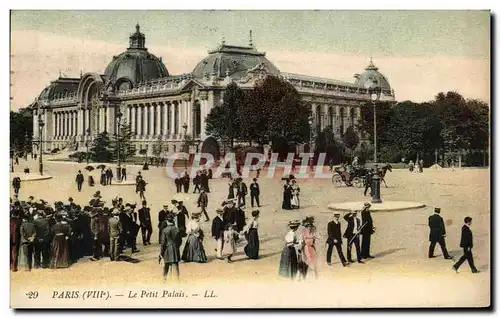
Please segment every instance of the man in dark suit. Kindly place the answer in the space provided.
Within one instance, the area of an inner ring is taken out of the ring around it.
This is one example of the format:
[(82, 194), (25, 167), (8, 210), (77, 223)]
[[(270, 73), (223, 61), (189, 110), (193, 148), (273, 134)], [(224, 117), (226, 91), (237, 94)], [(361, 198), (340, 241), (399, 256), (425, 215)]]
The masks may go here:
[(77, 184), (77, 188), (79, 192), (81, 192), (83, 183), (84, 181), (84, 177), (82, 173), (81, 174), (81, 170), (79, 170), (75, 180)]
[(150, 213), (150, 209), (147, 207), (147, 203), (146, 201), (142, 201), (142, 206), (143, 206), (138, 212), (140, 226), (142, 235), (143, 245), (151, 245), (150, 240), (152, 233), (152, 225)]
[(237, 192), (238, 202), (238, 206), (246, 205), (245, 199), (247, 194), (247, 187), (242, 178), (238, 178), (238, 188)]
[(360, 250), (359, 233), (361, 225), (361, 220), (357, 216), (357, 211), (353, 210), (352, 212), (346, 214), (344, 217), (348, 224), (343, 236), (347, 239), (347, 260), (349, 263), (353, 263), (351, 253), (352, 248), (352, 244), (354, 244), (356, 249), (357, 263), (363, 263)]
[(326, 242), (328, 244), (327, 257), (327, 261), (328, 265), (331, 265), (331, 258), (334, 245), (337, 250), (338, 254), (343, 266), (348, 266), (349, 263), (346, 260), (343, 254), (342, 247), (341, 226), (339, 218), (340, 218), (340, 213), (334, 213), (334, 220), (329, 222), (327, 228), (328, 238)]
[(161, 209), (158, 213), (158, 220), (159, 238), (159, 243), (161, 244), (160, 239), (161, 241), (161, 233), (163, 228), (162, 227), (162, 223), (165, 221), (167, 213), (168, 213), (168, 205), (164, 205), (162, 211)]
[(363, 259), (374, 258), (374, 257), (370, 255), (370, 251), (371, 237), (374, 232), (373, 222), (369, 208), (371, 207), (371, 203), (365, 202), (364, 207), (361, 213), (361, 218), (363, 226), (360, 231), (362, 236), (361, 251), (361, 256)]
[(453, 264), (453, 270), (458, 273), (458, 268), (462, 265), (465, 260), (467, 260), (471, 269), (472, 273), (479, 273), (474, 264), (473, 256), (472, 252), (473, 244), (473, 236), (472, 232), (470, 228), (472, 221), (472, 217), (465, 217), (464, 222), (465, 223), (462, 228), (460, 247), (464, 249), (464, 254), (460, 258), (457, 263)]
[(257, 178), (254, 178), (253, 181), (250, 186), (251, 204), (252, 207), (254, 207), (254, 199), (258, 207), (260, 207), (259, 194), (260, 196), (260, 188), (258, 183), (257, 182)]
[(203, 213), (206, 219), (205, 218), (205, 222), (207, 222), (211, 219), (209, 217), (206, 209), (208, 205), (208, 196), (205, 189), (203, 188), (202, 187), (198, 200), (198, 207), (202, 208), (201, 209), (201, 213)]
[(445, 239), (446, 233), (444, 221), (440, 215), (440, 208), (436, 207), (434, 210), (435, 213), (429, 217), (428, 224), (430, 229), (430, 233), (429, 238), (430, 244), (428, 254), (428, 258), (434, 258), (434, 251), (436, 243), (440, 245), (445, 259), (453, 259), (448, 253), (446, 246)]
[(223, 209), (218, 208), (216, 211), (217, 215), (213, 220), (212, 225), (212, 236), (214, 240), (216, 240), (217, 244), (216, 251), (216, 257), (219, 259), (223, 259), (222, 256), (222, 252), (224, 240), (223, 241), (224, 226), (224, 222), (222, 218), (222, 214), (225, 213)]

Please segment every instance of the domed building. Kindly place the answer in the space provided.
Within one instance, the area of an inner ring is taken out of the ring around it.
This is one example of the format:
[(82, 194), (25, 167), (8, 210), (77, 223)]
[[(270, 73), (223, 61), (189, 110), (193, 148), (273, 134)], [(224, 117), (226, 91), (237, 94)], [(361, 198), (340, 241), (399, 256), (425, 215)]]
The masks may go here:
[[(122, 53), (113, 57), (103, 73), (88, 72), (77, 78), (69, 78), (60, 76), (44, 89), (32, 105), (35, 115), (41, 116), (45, 124), (42, 130), (44, 149), (65, 148), (82, 149), (100, 133), (116, 134), (119, 122), (130, 126), (137, 152), (145, 148), (150, 155), (155, 142), (160, 138), (168, 143), (167, 153), (180, 151), (185, 134), (192, 135), (197, 145), (190, 152), (198, 151), (208, 146), (217, 148), (217, 141), (206, 134), (204, 121), (211, 109), (221, 104), (226, 86), (233, 81), (244, 89), (252, 89), (257, 81), (268, 75), (280, 76), (290, 82), (311, 106), (316, 134), (331, 125), (336, 137), (340, 138), (350, 125), (356, 125), (360, 117), (360, 108), (370, 101), (369, 89), (373, 86), (381, 86), (381, 100), (394, 101), (394, 94), (386, 77), (380, 73), (372, 61), (362, 74), (356, 74), (354, 83), (325, 78), (282, 72), (267, 58), (265, 53), (257, 50), (252, 41), (251, 32), (248, 46), (227, 45), (224, 40), (189, 72), (181, 75), (171, 75), (161, 58), (149, 52), (146, 46), (146, 38), (137, 24), (135, 32), (129, 36), (129, 47)], [(34, 120), (34, 141), (39, 140), (38, 120)]]

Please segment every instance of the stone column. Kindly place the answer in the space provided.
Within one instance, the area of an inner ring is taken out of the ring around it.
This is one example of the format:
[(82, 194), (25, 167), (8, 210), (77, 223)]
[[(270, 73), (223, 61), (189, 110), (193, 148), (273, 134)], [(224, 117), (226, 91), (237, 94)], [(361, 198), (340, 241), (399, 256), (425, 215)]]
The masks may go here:
[(143, 133), (142, 126), (143, 128), (142, 122), (143, 124), (143, 109), (141, 104), (138, 104), (137, 107), (137, 130), (136, 134), (138, 137), (142, 137)]
[(56, 135), (56, 113), (52, 111), (51, 114), (51, 129), (52, 139), (55, 139)]
[(74, 128), (75, 116), (74, 111), (70, 111), (70, 136), (72, 137), (74, 134)]
[(66, 135), (66, 113), (67, 112), (63, 111), (61, 113), (61, 139), (63, 139)]
[(136, 135), (137, 134), (136, 123), (136, 107), (135, 105), (131, 105), (130, 112), (131, 110), (131, 117), (130, 121), (131, 127), (132, 135)]
[(156, 114), (155, 119), (156, 117), (156, 122), (155, 135), (160, 136), (162, 135), (161, 118), (161, 106), (159, 103), (155, 103), (156, 110)]
[(160, 104), (163, 110), (163, 115), (162, 113), (163, 119), (161, 130), (162, 135), (167, 139), (168, 124), (167, 119), (168, 121), (168, 111), (167, 106), (165, 102), (161, 102), (161, 104)]
[(170, 135), (172, 139), (174, 134), (175, 130), (174, 128), (175, 122), (175, 107), (174, 103), (171, 103), (170, 106), (170, 125)]
[(206, 100), (201, 100), (200, 103), (201, 123), (200, 124), (200, 137), (202, 140), (206, 138), (205, 127), (205, 119), (207, 112), (206, 112), (208, 101)]
[(149, 104), (149, 134), (150, 138), (154, 138), (155, 134), (154, 115), (155, 117), (155, 108), (154, 104)]
[[(115, 108), (115, 106), (113, 105), (108, 105), (106, 112), (107, 112), (106, 116), (107, 130), (110, 135), (114, 134), (116, 129), (117, 124), (116, 113), (119, 109)], [(122, 120), (126, 118), (126, 114), (121, 114), (123, 115)]]
[(186, 121), (188, 129), (187, 130), (187, 134), (192, 135), (193, 137), (192, 130), (192, 107), (191, 100), (187, 100), (185, 103), (186, 111)]

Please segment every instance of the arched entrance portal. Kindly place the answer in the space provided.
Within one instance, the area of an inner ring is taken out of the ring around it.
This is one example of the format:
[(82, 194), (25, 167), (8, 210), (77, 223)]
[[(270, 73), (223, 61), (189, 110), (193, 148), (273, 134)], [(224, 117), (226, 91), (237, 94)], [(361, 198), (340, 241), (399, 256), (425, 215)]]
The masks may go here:
[(220, 152), (220, 148), (219, 144), (216, 139), (212, 137), (209, 137), (204, 140), (202, 144), (201, 151), (203, 153), (210, 153), (214, 158), (214, 160), (220, 160), (220, 156), (221, 156)]

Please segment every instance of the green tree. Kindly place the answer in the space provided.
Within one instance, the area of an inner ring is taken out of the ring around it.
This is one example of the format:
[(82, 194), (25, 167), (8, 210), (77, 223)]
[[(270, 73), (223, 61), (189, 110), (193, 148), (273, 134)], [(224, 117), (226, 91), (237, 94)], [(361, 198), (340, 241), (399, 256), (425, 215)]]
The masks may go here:
[[(376, 105), (377, 131), (377, 143), (379, 148), (381, 148), (387, 144), (390, 134), (387, 129), (388, 124), (391, 116), (391, 110), (397, 105), (393, 102), (377, 102)], [(359, 131), (363, 134), (363, 136), (371, 142), (373, 142), (374, 138), (374, 119), (373, 104), (371, 103), (367, 103), (361, 107), (361, 117), (356, 128)]]
[(320, 132), (316, 138), (315, 143), (316, 148), (315, 153), (326, 153), (326, 159), (328, 163), (332, 158), (337, 163), (341, 161), (340, 155), (342, 151), (340, 145), (337, 144), (333, 131), (332, 126), (326, 126), (323, 131)]
[(466, 131), (465, 138), (470, 147), (471, 150), (479, 150), (488, 149), (489, 145), (490, 133), (490, 109), (488, 104), (480, 100), (474, 99), (466, 100), (466, 105), (469, 110), (470, 116), (468, 120), (468, 128)]
[(10, 111), (10, 148), (18, 152), (31, 152), (32, 146), (33, 124), (33, 120), (38, 120), (33, 118), (33, 110), (29, 108), (20, 109), (16, 112)]
[(206, 122), (206, 130), (207, 134), (211, 135), (215, 138), (220, 140), (228, 144), (233, 148), (234, 140), (241, 137), (240, 130), (240, 123), (238, 115), (238, 110), (246, 101), (245, 92), (234, 83), (230, 83), (225, 90), (222, 105), (212, 108), (211, 112), (207, 115)]
[(261, 82), (257, 83), (250, 95), (252, 95), (248, 104), (249, 108), (245, 117), (246, 121), (243, 126), (249, 122), (258, 122), (255, 131), (259, 143), (270, 141), (274, 143), (281, 139), (287, 144), (291, 146), (308, 141), (310, 137), (310, 129), (308, 120), (311, 113), (309, 105), (304, 102), (299, 94), (292, 84), (281, 78), (274, 76), (268, 76)]
[(397, 104), (397, 106), (392, 108), (390, 119), (386, 127), (388, 133), (386, 142), (383, 146), (382, 158), (386, 161), (394, 162), (398, 162), (403, 158), (410, 158), (423, 157), (426, 162), (434, 155), (434, 150), (442, 148), (441, 129), (441, 123), (437, 115), (433, 112), (432, 105), (428, 103), (417, 104), (409, 101), (405, 101)]
[(345, 146), (346, 147), (350, 150), (351, 156), (352, 157), (357, 146), (358, 146), (359, 142), (359, 137), (357, 132), (355, 131), (354, 126), (350, 125), (346, 130), (343, 137), (343, 142)]
[(126, 120), (121, 120), (119, 128), (120, 126), (119, 134), (114, 134), (111, 141), (109, 146), (111, 154), (111, 159), (116, 161), (118, 153), (118, 144), (119, 146), (120, 154), (119, 154), (121, 162), (127, 162), (130, 158), (134, 156), (136, 152), (136, 148), (132, 141), (132, 132), (130, 126)]
[(153, 156), (157, 157), (158, 158), (162, 157), (164, 153), (167, 148), (166, 142), (164, 141), (162, 136), (158, 136), (156, 141), (153, 145), (152, 152)]
[(471, 116), (471, 110), (468, 108), (464, 98), (459, 93), (450, 91), (445, 94), (440, 92), (436, 97), (434, 103), (434, 109), (442, 124), (441, 136), (444, 143), (444, 147), (446, 151), (455, 151), (461, 149), (467, 149), (470, 145), (470, 141), (467, 137), (467, 133)]
[(92, 145), (89, 151), (91, 154), (93, 161), (98, 162), (111, 162), (113, 158), (112, 150), (111, 152), (110, 148), (110, 144), (111, 144), (109, 136), (107, 132), (104, 132), (97, 135), (95, 139), (93, 140)]

